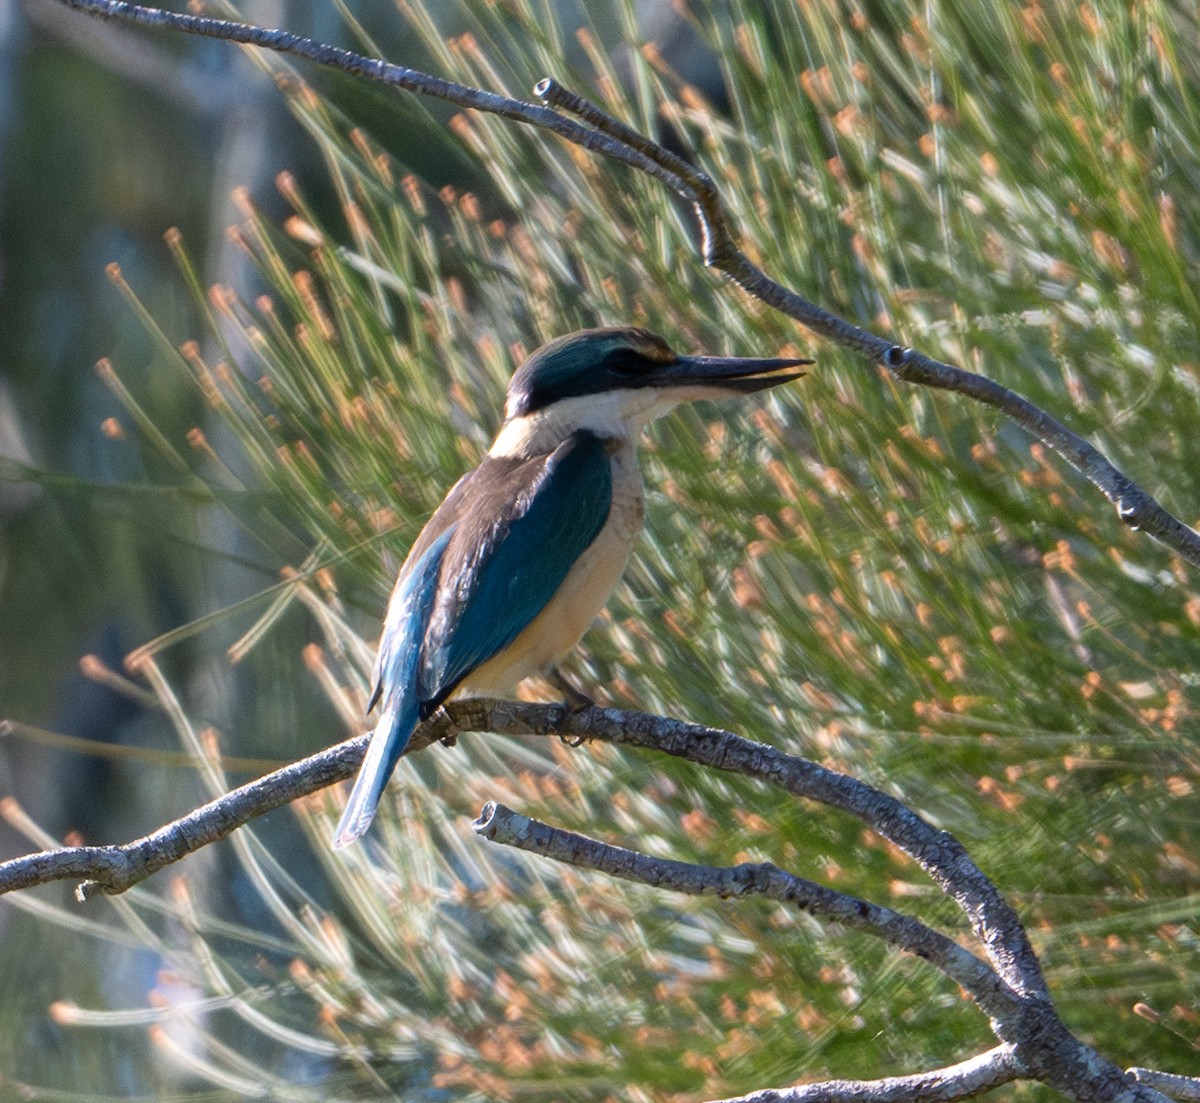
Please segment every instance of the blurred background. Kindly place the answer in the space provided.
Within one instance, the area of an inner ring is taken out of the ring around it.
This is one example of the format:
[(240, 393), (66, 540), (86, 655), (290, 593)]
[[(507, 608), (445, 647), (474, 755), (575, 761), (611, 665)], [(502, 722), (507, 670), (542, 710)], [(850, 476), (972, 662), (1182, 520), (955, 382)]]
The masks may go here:
[[(758, 355), (812, 350), (819, 366), (797, 392), (740, 411), (700, 407), (654, 429), (648, 451), (651, 517), (639, 560), (571, 671), (613, 701), (732, 727), (885, 785), (962, 839), (1030, 921), (1071, 1024), (1121, 1062), (1200, 1072), (1198, 707), (1200, 598), (1195, 571), (1120, 524), (1097, 493), (997, 418), (950, 397), (903, 391), (707, 275), (694, 259), (686, 213), (653, 186), (550, 140), (213, 42), (89, 20), (47, 0), (0, 0), (0, 717), (14, 721), (0, 746), (3, 857), (64, 837), (103, 843), (141, 835), (228, 786), (353, 733), (389, 578), (423, 517), (487, 444), (507, 376), (526, 349), (583, 324), (646, 323), (685, 349)], [(268, 817), (243, 843), (211, 849), (123, 900), (76, 906), (67, 887), (0, 901), (0, 1097), (297, 1098), (705, 1098), (822, 1075), (885, 1075), (957, 1059), (988, 1043), (985, 1025), (951, 988), (906, 960), (771, 910), (695, 905), (479, 853), (462, 822), (508, 783), (518, 807), (617, 841), (714, 863), (761, 857), (951, 926), (956, 916), (911, 867), (853, 824), (669, 764), (517, 746), (441, 755), (396, 784), (397, 821), (343, 866), (324, 851), (332, 811), (321, 803)], [(521, 96), (552, 72), (718, 173), (750, 254), (786, 284), (848, 317), (1001, 380), (1068, 421), (1189, 522), (1198, 514), (1200, 122), (1195, 13), (1185, 4), (1045, 6), (790, 4), (460, 4), (246, 1), (239, 16)], [(125, 656), (148, 644), (152, 667), (127, 670)]]

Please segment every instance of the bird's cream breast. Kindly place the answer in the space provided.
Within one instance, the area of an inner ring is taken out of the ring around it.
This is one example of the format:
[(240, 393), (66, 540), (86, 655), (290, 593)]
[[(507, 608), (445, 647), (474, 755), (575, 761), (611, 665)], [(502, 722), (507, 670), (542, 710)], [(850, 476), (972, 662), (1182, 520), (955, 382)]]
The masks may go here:
[(642, 479), (632, 443), (621, 441), (612, 454), (612, 502), (608, 519), (598, 535), (578, 559), (552, 599), (506, 649), (474, 670), (460, 685), (454, 696), (503, 695), (511, 692), (518, 682), (551, 666), (575, 646), (605, 604), (623, 572), (642, 525), (644, 506)]

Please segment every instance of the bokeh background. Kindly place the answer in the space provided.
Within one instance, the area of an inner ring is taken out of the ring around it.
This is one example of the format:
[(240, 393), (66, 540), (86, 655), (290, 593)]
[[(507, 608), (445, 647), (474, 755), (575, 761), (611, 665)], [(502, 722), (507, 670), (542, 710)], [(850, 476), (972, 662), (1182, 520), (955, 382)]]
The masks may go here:
[[(89, 21), (46, 0), (0, 0), (0, 716), (14, 721), (0, 746), (6, 857), (48, 836), (120, 841), (160, 825), (216, 791), (351, 733), (391, 569), (446, 486), (481, 454), (520, 352), (583, 324), (647, 323), (684, 349), (759, 354), (813, 348), (803, 333), (698, 268), (685, 213), (653, 186), (543, 138), (213, 43)], [(836, 350), (817, 345), (818, 366), (800, 389), (741, 410), (699, 407), (655, 428), (646, 458), (652, 508), (641, 555), (571, 671), (606, 699), (728, 726), (867, 777), (957, 833), (1027, 917), (1071, 1025), (1121, 1062), (1200, 1072), (1196, 718), (1200, 611), (1195, 571), (1120, 524), (1097, 493), (991, 413), (895, 386)], [(912, 867), (852, 823), (668, 763), (505, 744), (420, 763), (396, 785), (396, 818), (365, 853), (340, 866), (323, 849), (330, 812), (319, 803), (271, 816), (240, 844), (215, 848), (122, 901), (75, 905), (67, 887), (0, 902), (0, 1098), (163, 1097), (704, 1098), (821, 1075), (884, 1075), (956, 1059), (988, 1043), (985, 1023), (950, 988), (910, 961), (767, 908), (697, 905), (481, 853), (462, 825), (489, 795), (625, 844), (716, 863), (758, 856), (952, 926), (956, 916)], [(519, 95), (549, 71), (695, 156), (723, 179), (749, 252), (781, 280), (849, 318), (996, 377), (1067, 419), (1187, 521), (1198, 514), (1200, 123), (1195, 14), (1186, 4), (854, 5), (473, 4), (438, 7), (272, 0), (239, 6), (243, 16)], [(126, 671), (125, 656), (149, 643), (153, 667)], [(282, 568), (302, 570), (305, 587), (280, 587)]]

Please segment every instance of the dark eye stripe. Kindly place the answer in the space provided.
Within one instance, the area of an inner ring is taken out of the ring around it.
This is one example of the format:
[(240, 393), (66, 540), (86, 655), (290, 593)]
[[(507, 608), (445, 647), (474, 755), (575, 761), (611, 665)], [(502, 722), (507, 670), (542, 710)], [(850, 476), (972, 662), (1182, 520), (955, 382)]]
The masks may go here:
[(510, 417), (526, 415), (564, 399), (598, 393), (611, 389), (649, 385), (656, 370), (676, 361), (677, 357), (662, 339), (641, 328), (595, 329), (564, 336), (539, 349), (514, 375), (510, 382), (508, 408)]
[(648, 373), (662, 366), (665, 361), (650, 359), (637, 349), (618, 348), (610, 351), (601, 361), (601, 365), (610, 372), (623, 377), (634, 377)]

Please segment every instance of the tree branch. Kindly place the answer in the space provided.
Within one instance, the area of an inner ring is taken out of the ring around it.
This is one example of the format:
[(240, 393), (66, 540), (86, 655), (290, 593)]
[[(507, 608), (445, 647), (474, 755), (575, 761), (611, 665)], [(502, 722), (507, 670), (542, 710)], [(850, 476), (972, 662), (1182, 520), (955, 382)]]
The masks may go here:
[[(577, 145), (630, 166), (662, 182), (690, 204), (698, 224), (703, 262), (726, 275), (746, 292), (841, 347), (851, 349), (904, 382), (955, 392), (1000, 411), (1056, 452), (1103, 493), (1129, 528), (1147, 532), (1193, 565), (1200, 566), (1200, 534), (1166, 511), (1159, 502), (1086, 440), (1021, 395), (981, 375), (943, 363), (913, 349), (906, 348), (840, 318), (774, 281), (739, 249), (718, 190), (711, 179), (679, 157), (550, 78), (538, 82), (534, 92), (552, 107), (543, 107), (372, 58), (287, 32), (231, 21), (174, 13), (118, 0), (58, 0), (85, 13), (156, 27), (163, 27), (285, 53), (384, 84), (549, 131)], [(581, 125), (553, 108), (571, 113), (588, 125)]]
[[(708, 871), (711, 887), (743, 891), (741, 877), (757, 891), (869, 931), (918, 954), (923, 951), (977, 999), (1022, 1076), (1046, 1083), (1072, 1099), (1125, 1103), (1163, 1101), (1157, 1082), (1136, 1082), (1073, 1036), (1059, 1018), (1047, 994), (1037, 960), (1016, 914), (957, 842), (890, 797), (857, 780), (727, 732), (638, 712), (478, 699), (453, 703), (415, 732), (409, 753), (461, 732), (483, 731), (601, 741), (645, 747), (711, 767), (752, 777), (787, 791), (849, 812), (913, 857), (965, 910), (995, 972), (966, 952), (949, 950), (954, 943), (909, 918), (789, 876), (771, 866), (750, 867), (749, 871)], [(0, 864), (0, 893), (58, 880), (86, 878), (76, 891), (81, 900), (103, 893), (118, 893), (261, 814), (355, 774), (365, 751), (368, 736), (360, 736), (249, 783), (138, 840), (121, 846), (71, 847), (33, 854)], [(665, 863), (652, 870), (670, 887), (703, 886), (682, 863)], [(637, 870), (636, 855), (597, 845), (596, 868)], [(903, 1077), (866, 1086), (863, 1090), (915, 1090), (922, 1078)], [(750, 1099), (851, 1099), (852, 1094), (793, 1096), (761, 1094)], [(924, 1098), (900, 1093), (896, 1099)]]
[(494, 801), (487, 804), (473, 825), (474, 832), (489, 840), (557, 861), (635, 882), (692, 895), (713, 895), (723, 898), (757, 895), (866, 933), (929, 962), (962, 987), (992, 1019), (1001, 1019), (1018, 1013), (1020, 999), (986, 963), (944, 935), (912, 917), (793, 875), (770, 863), (743, 863), (733, 867), (712, 867), (655, 857), (606, 843), (534, 820)]
[(954, 837), (932, 826), (898, 800), (854, 778), (734, 734), (697, 724), (628, 710), (592, 708), (573, 712), (563, 707), (477, 699), (454, 703), (450, 711), (455, 726), (464, 731), (490, 730), (504, 734), (545, 734), (647, 748), (720, 770), (757, 779), (785, 791), (848, 812), (909, 855), (961, 906), (999, 975), (1019, 993), (1046, 998), (1047, 992), (1037, 958), (1014, 911)]
[[(23, 856), (0, 863), (0, 894), (63, 880), (81, 880), (75, 894), (81, 902), (97, 895), (122, 893), (159, 870), (224, 837), (256, 817), (354, 775), (365, 753), (368, 735), (363, 735), (259, 778), (200, 807), (144, 837), (122, 845), (64, 847)], [(0, 815), (12, 820), (17, 804), (9, 797), (0, 802)]]
[(719, 1103), (946, 1103), (969, 1098), (1018, 1079), (1020, 1074), (1014, 1046), (1002, 1045), (959, 1063), (921, 1073), (869, 1081), (834, 1080), (789, 1088), (761, 1090), (747, 1095), (714, 1102)]
[(1153, 1088), (1179, 1103), (1200, 1103), (1200, 1078), (1168, 1073), (1141, 1067), (1134, 1067), (1127, 1070), (1127, 1074), (1136, 1082)]
[[(406, 753), (412, 753), (456, 732), (490, 732), (509, 735), (547, 735), (644, 747), (710, 767), (751, 777), (793, 794), (849, 812), (913, 858), (962, 907), (1000, 977), (1018, 993), (1049, 1000), (1040, 966), (1016, 914), (955, 838), (931, 825), (894, 798), (854, 778), (722, 730), (629, 710), (590, 708), (575, 711), (564, 706), (482, 699), (454, 702), (417, 730)], [(0, 862), (0, 893), (60, 880), (87, 878), (77, 891), (81, 899), (100, 893), (119, 893), (192, 852), (219, 839), (258, 816), (355, 774), (365, 751), (367, 736), (360, 736), (267, 775), (214, 800), (145, 837), (120, 846), (64, 848)]]

